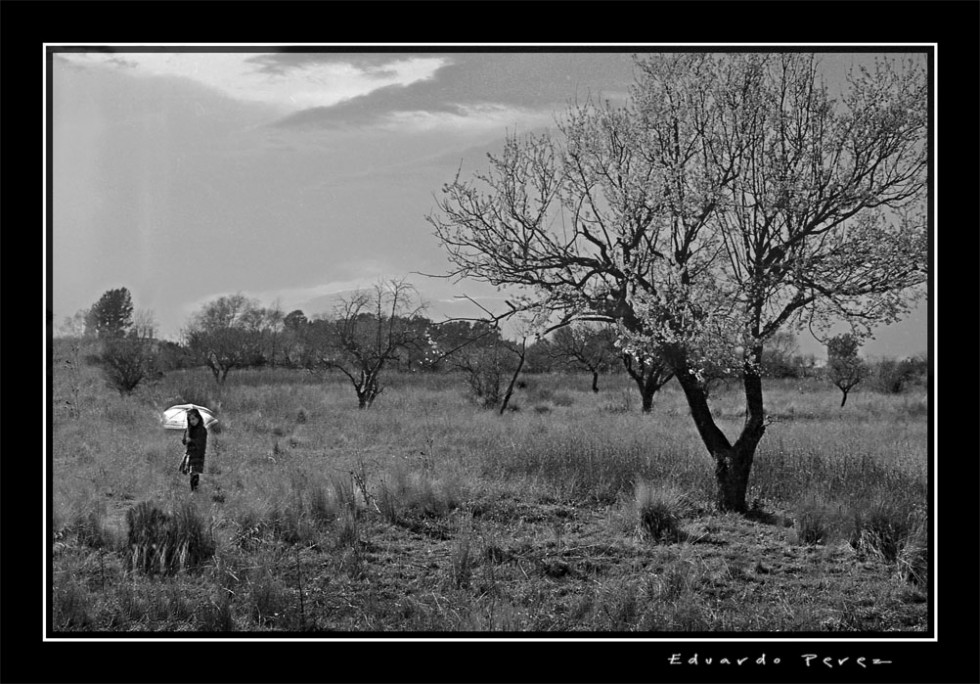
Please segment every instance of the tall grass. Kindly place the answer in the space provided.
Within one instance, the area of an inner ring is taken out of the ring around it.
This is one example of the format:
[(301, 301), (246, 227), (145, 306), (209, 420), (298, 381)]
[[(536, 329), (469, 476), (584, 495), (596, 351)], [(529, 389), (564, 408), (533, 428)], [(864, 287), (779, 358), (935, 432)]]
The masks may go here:
[(198, 568), (214, 554), (214, 544), (205, 522), (193, 504), (186, 501), (169, 514), (149, 502), (142, 502), (129, 510), (126, 517), (128, 530), (127, 540), (126, 565), (128, 569), (150, 574), (158, 573), (172, 575), (182, 570)]
[[(514, 397), (523, 410), (500, 417), (467, 402), (464, 375), (390, 374), (386, 390), (370, 410), (358, 411), (352, 390), (342, 378), (319, 379), (290, 369), (232, 372), (223, 387), (199, 369), (174, 373), (126, 398), (83, 376), (78, 383), (91, 410), (78, 419), (56, 412), (51, 447), (54, 488), (52, 531), (65, 546), (57, 557), (54, 603), (57, 626), (67, 629), (171, 629), (300, 629), (317, 609), (351, 628), (448, 629), (713, 629), (711, 602), (697, 595), (707, 581), (704, 568), (672, 563), (649, 582), (632, 577), (596, 575), (595, 591), (564, 598), (562, 615), (545, 615), (531, 592), (521, 582), (567, 582), (559, 571), (535, 575), (535, 568), (567, 568), (561, 555), (543, 559), (525, 516), (529, 506), (623, 512), (629, 544), (663, 551), (681, 545), (681, 519), (710, 507), (714, 494), (713, 462), (698, 438), (681, 392), (671, 383), (656, 396), (652, 414), (641, 414), (631, 382), (605, 377), (596, 396), (587, 377), (538, 376)], [(798, 544), (822, 544), (846, 538), (858, 554), (881, 560), (906, 581), (922, 583), (927, 573), (927, 525), (920, 513), (928, 496), (926, 423), (920, 396), (857, 394), (841, 412), (835, 388), (806, 387), (802, 393), (794, 381), (767, 388), (767, 404), (777, 416), (760, 444), (750, 481), (750, 497), (795, 519)], [(182, 451), (178, 434), (160, 429), (158, 412), (175, 402), (219, 406), (221, 427), (209, 437), (206, 475), (194, 496), (175, 470)], [(422, 565), (403, 564), (405, 594), (391, 596), (375, 586), (379, 554), (404, 542), (400, 534), (433, 551)], [(720, 388), (712, 397), (712, 408), (726, 433), (734, 437), (743, 419), (739, 392)], [(503, 521), (499, 536), (481, 546), (477, 512)], [(630, 410), (606, 411), (608, 405), (624, 406), (623, 391), (634, 393)], [(66, 391), (56, 364), (55, 393)], [(753, 628), (752, 616), (729, 622)], [(786, 614), (780, 624), (796, 626), (797, 617)]]

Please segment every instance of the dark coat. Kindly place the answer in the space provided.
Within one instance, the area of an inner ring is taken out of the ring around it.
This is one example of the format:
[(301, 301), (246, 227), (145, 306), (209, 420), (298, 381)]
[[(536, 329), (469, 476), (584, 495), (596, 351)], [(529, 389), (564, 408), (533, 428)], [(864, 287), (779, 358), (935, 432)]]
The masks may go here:
[(203, 472), (204, 463), (207, 443), (207, 429), (200, 423), (195, 427), (189, 427), (187, 431), (187, 436), (182, 440), (186, 447), (186, 452), (191, 470), (195, 472)]

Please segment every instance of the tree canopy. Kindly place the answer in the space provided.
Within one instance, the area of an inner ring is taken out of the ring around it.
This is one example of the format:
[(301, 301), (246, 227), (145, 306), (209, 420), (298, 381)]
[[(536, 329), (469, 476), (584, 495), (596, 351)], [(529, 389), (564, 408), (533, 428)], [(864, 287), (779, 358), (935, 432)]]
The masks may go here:
[(86, 332), (93, 331), (99, 339), (116, 339), (125, 336), (133, 324), (133, 305), (131, 295), (128, 289), (124, 287), (107, 290), (89, 310), (86, 316)]

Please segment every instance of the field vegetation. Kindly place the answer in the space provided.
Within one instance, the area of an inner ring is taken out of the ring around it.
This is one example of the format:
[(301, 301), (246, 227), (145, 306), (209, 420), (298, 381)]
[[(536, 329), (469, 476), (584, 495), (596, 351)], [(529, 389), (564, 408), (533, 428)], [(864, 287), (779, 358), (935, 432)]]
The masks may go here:
[[(843, 410), (836, 387), (816, 379), (769, 381), (766, 391), (773, 422), (757, 454), (746, 515), (716, 512), (712, 461), (697, 437), (680, 389), (672, 381), (658, 393), (652, 413), (642, 412), (635, 384), (626, 374), (608, 376), (593, 393), (591, 373), (525, 375), (505, 415), (483, 409), (473, 398), (464, 373), (393, 373), (371, 411), (358, 410), (345, 377), (287, 369), (243, 370), (219, 385), (205, 368), (175, 371), (124, 396), (106, 386), (96, 368), (71, 362), (72, 347), (55, 339), (50, 456), (53, 496), (49, 529), (53, 565), (51, 604), (54, 631), (296, 632), (681, 632), (920, 631), (928, 628), (927, 397), (921, 385), (890, 395), (857, 388)], [(160, 428), (160, 411), (186, 401), (217, 409), (201, 489), (193, 495), (178, 469), (181, 435)], [(744, 418), (737, 388), (721, 386), (712, 393), (712, 409), (724, 429), (734, 431)]]

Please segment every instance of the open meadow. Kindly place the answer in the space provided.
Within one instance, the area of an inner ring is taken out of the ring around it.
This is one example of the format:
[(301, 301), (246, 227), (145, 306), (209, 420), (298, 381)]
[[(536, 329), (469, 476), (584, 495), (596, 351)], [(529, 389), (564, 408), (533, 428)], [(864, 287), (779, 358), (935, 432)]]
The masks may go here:
[[(928, 626), (928, 405), (925, 387), (915, 386), (896, 396), (857, 389), (842, 409), (839, 390), (822, 381), (769, 380), (763, 386), (770, 423), (752, 465), (749, 515), (717, 514), (712, 460), (701, 445), (680, 388), (672, 381), (655, 398), (652, 414), (642, 414), (633, 382), (623, 375), (603, 376), (593, 394), (590, 375), (525, 375), (505, 416), (477, 407), (461, 374), (387, 373), (374, 407), (360, 411), (348, 381), (338, 374), (324, 380), (290, 369), (235, 370), (220, 387), (205, 369), (175, 371), (125, 397), (105, 386), (96, 367), (65, 364), (67, 347), (55, 341), (49, 453), (52, 612), (55, 632), (458, 632), (924, 632)], [(202, 488), (193, 495), (177, 468), (181, 455), (180, 432), (165, 431), (159, 422), (163, 408), (187, 402), (214, 408), (220, 420), (210, 431)], [(735, 383), (712, 392), (711, 408), (730, 435), (741, 425), (743, 399)]]

